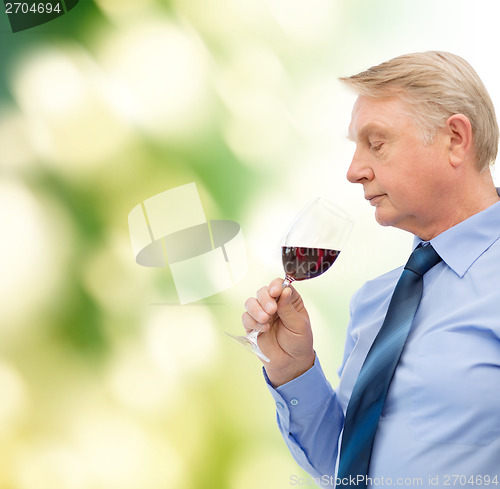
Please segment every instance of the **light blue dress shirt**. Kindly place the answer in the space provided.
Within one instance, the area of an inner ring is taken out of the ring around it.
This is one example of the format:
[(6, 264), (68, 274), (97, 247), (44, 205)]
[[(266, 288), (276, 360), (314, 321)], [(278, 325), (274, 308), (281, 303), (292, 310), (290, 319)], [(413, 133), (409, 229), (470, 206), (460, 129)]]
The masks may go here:
[[(422, 299), (387, 396), (375, 439), (368, 478), (368, 487), (500, 487), (500, 201), (432, 239), (431, 243), (443, 260), (425, 274)], [(355, 382), (367, 352), (382, 324), (394, 289), (402, 271), (400, 267), (367, 283), (353, 295), (350, 307), (351, 317), (348, 327), (343, 361), (339, 371), (340, 381), (337, 391), (333, 390), (325, 377), (317, 358), (314, 366), (300, 377), (275, 389), (267, 382), (276, 404), (278, 425), (288, 447), (297, 462), (322, 487), (334, 487), (344, 415)], [(415, 237), (414, 248), (421, 242)]]

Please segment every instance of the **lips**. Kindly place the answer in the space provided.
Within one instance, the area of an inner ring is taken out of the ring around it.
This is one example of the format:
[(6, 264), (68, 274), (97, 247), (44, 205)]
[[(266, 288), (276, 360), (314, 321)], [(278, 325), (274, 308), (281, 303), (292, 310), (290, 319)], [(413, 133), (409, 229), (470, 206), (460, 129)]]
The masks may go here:
[(369, 201), (371, 205), (376, 205), (381, 199), (386, 194), (373, 194), (365, 196), (365, 199)]

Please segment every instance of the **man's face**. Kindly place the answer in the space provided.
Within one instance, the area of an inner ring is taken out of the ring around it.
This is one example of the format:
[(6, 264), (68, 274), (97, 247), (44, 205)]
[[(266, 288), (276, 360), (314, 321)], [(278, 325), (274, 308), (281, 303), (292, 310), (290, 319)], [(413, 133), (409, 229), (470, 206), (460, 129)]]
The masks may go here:
[(447, 202), (439, 202), (444, 192), (448, 191), (449, 169), (447, 163), (447, 141), (442, 131), (438, 131), (433, 143), (425, 146), (406, 105), (397, 98), (374, 99), (370, 97), (360, 96), (355, 103), (349, 128), (349, 136), (356, 144), (356, 150), (347, 174), (348, 180), (353, 183), (361, 183), (364, 188), (365, 197), (375, 208), (375, 216), (378, 223), (385, 226), (392, 226), (409, 231), (425, 239), (430, 239), (440, 232), (440, 219), (449, 214), (450, 210), (445, 208)]

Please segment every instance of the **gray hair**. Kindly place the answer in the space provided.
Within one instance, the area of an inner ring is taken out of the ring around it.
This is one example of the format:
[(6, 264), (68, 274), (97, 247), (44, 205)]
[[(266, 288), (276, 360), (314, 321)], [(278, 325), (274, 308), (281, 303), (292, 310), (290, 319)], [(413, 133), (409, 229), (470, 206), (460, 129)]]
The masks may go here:
[(348, 77), (341, 77), (341, 81), (361, 95), (379, 98), (396, 96), (408, 104), (425, 144), (431, 144), (439, 128), (443, 127), (447, 119), (454, 114), (462, 114), (469, 118), (472, 128), (477, 169), (481, 170), (494, 163), (498, 151), (499, 129), (492, 101), (483, 83), (470, 64), (460, 57), (451, 53), (436, 51), (430, 51), (403, 55), (382, 63), (358, 74)]

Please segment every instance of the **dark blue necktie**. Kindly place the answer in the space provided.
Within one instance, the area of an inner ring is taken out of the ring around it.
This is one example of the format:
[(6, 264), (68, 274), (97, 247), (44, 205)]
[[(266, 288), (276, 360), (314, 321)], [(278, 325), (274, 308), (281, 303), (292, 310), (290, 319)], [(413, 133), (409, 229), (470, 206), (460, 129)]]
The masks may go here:
[(412, 253), (394, 290), (384, 322), (367, 355), (353, 389), (346, 412), (337, 478), (337, 487), (347, 487), (351, 485), (358, 489), (365, 488), (373, 443), (379, 420), (391, 381), (400, 358), (416, 312), (422, 296), (424, 274), (442, 259), (431, 246), (418, 246)]

